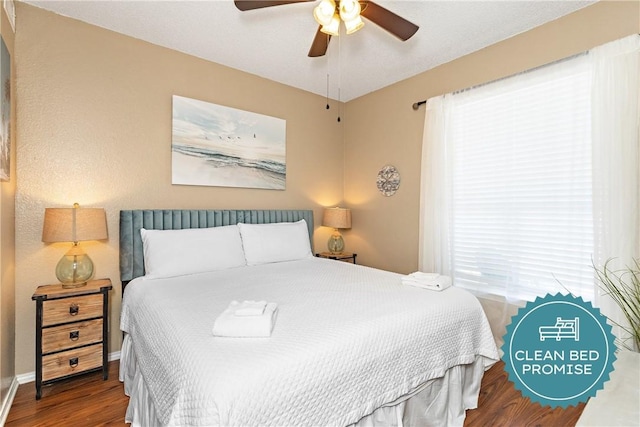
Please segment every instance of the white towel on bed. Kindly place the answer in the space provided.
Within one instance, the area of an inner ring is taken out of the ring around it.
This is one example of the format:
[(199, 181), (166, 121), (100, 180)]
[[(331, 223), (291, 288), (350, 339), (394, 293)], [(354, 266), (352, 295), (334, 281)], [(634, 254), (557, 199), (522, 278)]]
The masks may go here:
[(429, 273), (418, 271), (410, 274), (407, 276), (415, 280), (421, 281), (430, 282), (437, 279), (441, 276), (439, 273)]
[(266, 301), (260, 301), (246, 300), (241, 303), (233, 300), (230, 306), (234, 306), (234, 314), (237, 316), (259, 316), (263, 314), (267, 304)]
[(217, 318), (214, 323), (213, 330), (213, 335), (223, 337), (269, 337), (273, 329), (275, 323), (277, 312), (277, 303), (266, 303), (262, 314), (258, 315), (236, 315), (236, 308), (241, 305), (237, 301), (233, 301)]
[(441, 291), (451, 286), (453, 284), (450, 276), (441, 275), (437, 273), (431, 273), (415, 272), (401, 278), (403, 284), (422, 288), (430, 290)]

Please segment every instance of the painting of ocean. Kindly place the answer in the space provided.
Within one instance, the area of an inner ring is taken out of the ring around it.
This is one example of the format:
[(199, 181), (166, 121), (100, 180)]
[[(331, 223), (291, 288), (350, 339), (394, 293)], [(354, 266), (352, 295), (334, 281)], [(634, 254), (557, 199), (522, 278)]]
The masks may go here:
[(173, 95), (172, 145), (172, 184), (184, 185), (217, 186), (284, 190), (286, 182), (286, 120), (236, 109), (189, 98)]

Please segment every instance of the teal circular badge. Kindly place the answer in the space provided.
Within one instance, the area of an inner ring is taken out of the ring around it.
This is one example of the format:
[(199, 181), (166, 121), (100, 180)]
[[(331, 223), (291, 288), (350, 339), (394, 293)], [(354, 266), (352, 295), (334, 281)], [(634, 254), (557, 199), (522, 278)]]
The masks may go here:
[(614, 337), (605, 317), (589, 303), (569, 295), (556, 294), (538, 298), (519, 310), (508, 326), (502, 349), (504, 353), (503, 359), (509, 378), (524, 395), (544, 406), (560, 407), (564, 408), (584, 402), (602, 388), (605, 381), (609, 379), (615, 357)]

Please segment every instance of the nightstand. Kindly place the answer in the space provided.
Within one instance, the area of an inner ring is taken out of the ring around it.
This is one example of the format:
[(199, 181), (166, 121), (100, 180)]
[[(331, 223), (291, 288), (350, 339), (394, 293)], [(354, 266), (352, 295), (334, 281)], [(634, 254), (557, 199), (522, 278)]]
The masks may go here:
[(323, 252), (317, 253), (314, 256), (324, 258), (349, 262), (356, 264), (356, 260), (357, 254), (353, 253), (344, 252), (340, 254), (333, 254), (329, 252)]
[(31, 299), (36, 301), (36, 400), (41, 398), (42, 386), (88, 372), (102, 370), (104, 380), (108, 379), (108, 366), (107, 362), (108, 350), (108, 292), (113, 288), (110, 279), (101, 279), (87, 282), (86, 286), (70, 289), (64, 289), (61, 284), (39, 286)]

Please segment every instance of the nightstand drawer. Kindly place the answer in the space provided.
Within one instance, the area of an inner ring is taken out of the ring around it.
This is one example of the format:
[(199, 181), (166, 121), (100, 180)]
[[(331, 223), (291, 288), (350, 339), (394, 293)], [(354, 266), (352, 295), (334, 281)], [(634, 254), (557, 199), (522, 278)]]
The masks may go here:
[(107, 353), (109, 346), (108, 320), (109, 310), (109, 291), (113, 288), (110, 279), (89, 280), (85, 285), (73, 288), (66, 288), (61, 284), (42, 285), (37, 288), (32, 297), (36, 304), (36, 339), (35, 354), (36, 358), (35, 377), (36, 401), (42, 397), (42, 387), (67, 378), (96, 370), (102, 370), (103, 381), (108, 379), (108, 366)]
[(103, 338), (102, 333), (103, 328), (101, 319), (87, 321), (64, 325), (43, 329), (42, 334), (42, 353), (48, 353), (85, 345), (88, 344), (101, 342)]
[(95, 294), (91, 295), (49, 300), (43, 302), (43, 326), (52, 325), (97, 317), (102, 317), (103, 313), (103, 294)]
[(103, 346), (99, 345), (95, 345), (77, 349), (71, 350), (42, 357), (42, 380), (44, 381), (78, 373), (88, 370), (102, 367)]

